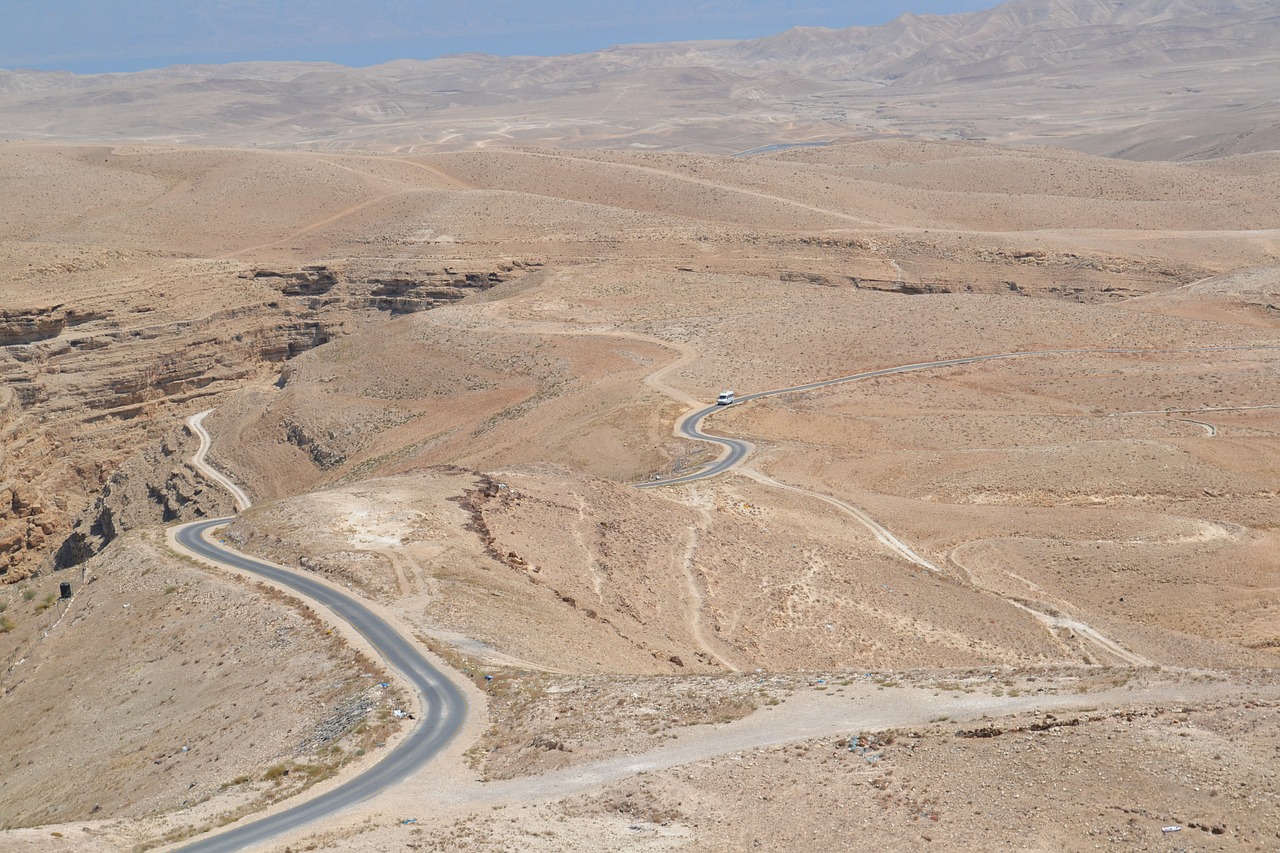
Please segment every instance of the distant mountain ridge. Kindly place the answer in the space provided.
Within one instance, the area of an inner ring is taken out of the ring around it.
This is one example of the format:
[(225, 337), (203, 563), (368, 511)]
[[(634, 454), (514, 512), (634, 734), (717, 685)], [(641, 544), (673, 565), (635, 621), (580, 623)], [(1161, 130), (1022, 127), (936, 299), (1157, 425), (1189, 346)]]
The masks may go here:
[(861, 75), (875, 74), (888, 81), (918, 84), (994, 73), (1022, 73), (1065, 65), (1086, 58), (1096, 61), (1100, 52), (1112, 50), (1130, 59), (1154, 51), (1175, 49), (1228, 55), (1241, 44), (1275, 52), (1280, 42), (1280, 0), (1226, 0), (1210, 4), (1183, 0), (1014, 0), (988, 11), (946, 16), (905, 15), (882, 27), (845, 29), (797, 28), (778, 35), (737, 44), (729, 49), (746, 62), (802, 63), (811, 70), (828, 62), (845, 64), (855, 59)]
[(254, 63), (174, 67), (130, 74), (73, 75), (62, 72), (0, 71), (0, 125), (10, 136), (74, 139), (128, 138), (241, 145), (395, 148), (414, 145), (533, 144), (734, 151), (769, 142), (891, 132), (938, 137), (1063, 144), (1091, 152), (1141, 158), (1186, 158), (1280, 148), (1280, 110), (1274, 88), (1280, 77), (1280, 0), (1013, 0), (991, 10), (955, 15), (905, 15), (885, 25), (834, 30), (804, 27), (749, 41), (625, 45), (594, 53), (551, 57), (499, 57), (473, 53), (425, 61), (401, 60), (358, 70), (330, 63)]

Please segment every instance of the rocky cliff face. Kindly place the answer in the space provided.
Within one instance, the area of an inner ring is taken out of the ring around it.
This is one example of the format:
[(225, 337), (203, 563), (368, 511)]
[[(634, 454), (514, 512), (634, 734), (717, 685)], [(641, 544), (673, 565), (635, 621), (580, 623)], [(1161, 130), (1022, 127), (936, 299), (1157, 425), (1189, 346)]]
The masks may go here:
[[(173, 431), (187, 414), (217, 405), (218, 398), (253, 381), (270, 381), (290, 359), (319, 345), (394, 315), (429, 310), (526, 273), (526, 264), (504, 263), (481, 269), (349, 268), (310, 266), (282, 269), (246, 269), (238, 274), (252, 298), (186, 320), (170, 307), (164, 320), (131, 326), (129, 315), (63, 306), (0, 312), (0, 557), (0, 582), (26, 578), (39, 564), (70, 566), (97, 552), (122, 530), (232, 510), (230, 505), (187, 472), (180, 449), (186, 440)], [(329, 451), (314, 436), (296, 435), (324, 465)], [(129, 313), (155, 317), (154, 305), (134, 306)]]
[(256, 269), (251, 277), (278, 289), (283, 296), (298, 298), (311, 310), (339, 308), (354, 310), (371, 310), (396, 315), (414, 313), (460, 300), (472, 293), (485, 290), (523, 273), (539, 264), (509, 263), (489, 271), (461, 271), (447, 266), (437, 270), (416, 270), (408, 272), (359, 271), (351, 270), (340, 272), (325, 266), (305, 266), (295, 270)]
[(23, 580), (33, 572), (34, 566), (28, 555), (46, 550), (52, 536), (66, 525), (67, 518), (32, 478), (33, 471), (39, 471), (57, 448), (56, 443), (37, 429), (38, 425), (23, 413), (18, 396), (11, 388), (0, 384), (0, 582)]
[(31, 567), (24, 564), (24, 558), (28, 553), (42, 549), (48, 539), (60, 526), (60, 517), (45, 504), (37, 493), (20, 485), (9, 482), (0, 482), (0, 577), (13, 581), (24, 579), (31, 573)]
[(145, 448), (113, 473), (89, 509), (80, 515), (54, 555), (54, 568), (63, 568), (78, 564), (99, 552), (123, 531), (163, 523), (167, 524), (235, 514), (235, 505), (229, 494), (219, 486), (205, 482), (185, 463), (198, 446), (195, 438), (182, 426), (173, 429), (158, 442)]
[[(161, 437), (190, 411), (274, 369), (272, 365), (330, 339), (342, 331), (340, 318), (328, 323), (289, 311), (275, 313), (240, 309), (195, 321), (141, 329), (64, 332), (55, 337), (0, 349), (0, 432), (0, 482), (7, 487), (0, 493), (0, 580), (14, 581), (29, 575), (70, 532), (73, 518), (89, 510), (95, 497), (126, 458)], [(104, 529), (103, 543), (111, 538), (109, 524)]]
[(81, 312), (58, 305), (48, 307), (12, 310), (0, 310), (0, 346), (29, 343), (58, 336), (69, 326), (76, 326), (82, 323), (101, 318), (101, 315), (91, 312)]

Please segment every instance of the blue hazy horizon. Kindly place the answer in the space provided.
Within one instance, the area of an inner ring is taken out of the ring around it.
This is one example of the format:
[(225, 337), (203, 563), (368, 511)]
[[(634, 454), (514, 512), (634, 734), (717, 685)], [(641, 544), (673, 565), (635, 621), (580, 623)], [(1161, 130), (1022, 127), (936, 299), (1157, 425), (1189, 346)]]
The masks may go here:
[(10, 0), (0, 19), (0, 69), (68, 70), (80, 74), (138, 71), (180, 64), (218, 64), (249, 61), (313, 61), (360, 67), (401, 59), (429, 59), (459, 53), (544, 56), (590, 52), (621, 44), (721, 39), (738, 40), (768, 36), (796, 26), (850, 27), (882, 25), (904, 14), (947, 14), (991, 8), (997, 0), (870, 0), (840, 3), (793, 0), (621, 0), (588, 8), (562, 0), (545, 0), (534, 8), (511, 0), (492, 0), (482, 9), (459, 0), (230, 0), (179, 3), (169, 0)]

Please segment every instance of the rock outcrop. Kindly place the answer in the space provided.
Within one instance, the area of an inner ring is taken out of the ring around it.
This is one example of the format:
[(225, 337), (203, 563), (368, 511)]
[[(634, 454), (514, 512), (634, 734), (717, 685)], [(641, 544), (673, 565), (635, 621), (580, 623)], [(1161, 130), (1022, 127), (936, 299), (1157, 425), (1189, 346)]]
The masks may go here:
[(41, 550), (48, 539), (60, 525), (59, 515), (30, 490), (11, 482), (0, 482), (0, 578), (11, 581), (20, 580), (30, 575), (32, 567), (24, 564), (27, 553)]
[(7, 346), (17, 344), (27, 344), (58, 336), (68, 327), (101, 318), (101, 315), (93, 312), (81, 312), (58, 305), (45, 308), (35, 308), (11, 310), (0, 310), (0, 346)]
[(130, 459), (112, 474), (89, 510), (81, 515), (54, 555), (54, 568), (64, 568), (78, 564), (96, 554), (125, 530), (235, 514), (235, 505), (229, 494), (219, 486), (208, 484), (185, 463), (196, 447), (196, 440), (182, 427), (176, 427), (157, 443), (146, 448)]
[(536, 263), (511, 262), (499, 265), (497, 269), (484, 271), (459, 271), (447, 266), (437, 270), (413, 270), (407, 272), (361, 271), (351, 270), (339, 272), (322, 265), (305, 266), (292, 270), (257, 269), (252, 272), (252, 278), (277, 288), (283, 296), (299, 299), (310, 310), (334, 309), (371, 310), (397, 315), (419, 312), (460, 300), (475, 292), (485, 290), (540, 266)]
[[(38, 565), (72, 566), (98, 551), (123, 530), (200, 516), (210, 506), (231, 510), (211, 498), (174, 451), (185, 440), (173, 431), (187, 414), (216, 405), (219, 397), (248, 383), (281, 374), (281, 366), (302, 353), (390, 316), (429, 310), (519, 276), (538, 264), (503, 262), (476, 268), (394, 266), (361, 268), (316, 265), (239, 272), (237, 280), (248, 284), (238, 303), (187, 319), (172, 319), (177, 311), (157, 312), (152, 305), (133, 305), (129, 312), (95, 313), (67, 306), (0, 312), (0, 569), (0, 582), (27, 576)], [(295, 430), (287, 438), (307, 451), (320, 468), (341, 464), (341, 453), (328, 447), (323, 437)], [(156, 318), (140, 326), (130, 313)]]
[(315, 464), (324, 470), (336, 467), (346, 461), (346, 457), (341, 453), (332, 449), (313, 435), (302, 425), (290, 420), (286, 420), (282, 424), (286, 439), (290, 443), (308, 452)]
[(279, 288), (282, 294), (289, 296), (312, 296), (326, 293), (337, 284), (337, 278), (326, 266), (304, 266), (299, 270), (291, 272), (281, 272), (265, 269), (254, 270), (253, 279), (266, 280)]
[(0, 582), (14, 582), (28, 577), (34, 570), (35, 564), (28, 556), (46, 551), (52, 537), (66, 525), (66, 516), (48, 497), (39, 485), (32, 481), (30, 466), (37, 467), (57, 450), (56, 444), (35, 430), (36, 424), (22, 412), (18, 395), (10, 388), (0, 384)]

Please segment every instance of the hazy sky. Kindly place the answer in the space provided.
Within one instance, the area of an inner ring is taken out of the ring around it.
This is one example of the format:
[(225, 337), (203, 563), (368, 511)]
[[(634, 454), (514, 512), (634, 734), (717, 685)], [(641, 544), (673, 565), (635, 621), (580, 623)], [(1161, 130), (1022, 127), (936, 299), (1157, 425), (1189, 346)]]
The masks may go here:
[(588, 51), (628, 42), (757, 37), (800, 25), (837, 27), (882, 24), (906, 12), (945, 14), (993, 7), (998, 0), (615, 0), (595, 3), (568, 0), (0, 0), (0, 68), (26, 67), (90, 72), (136, 70), (178, 63), (274, 59), (325, 60), (363, 66), (400, 58), (426, 58), (460, 52), (548, 55)]

